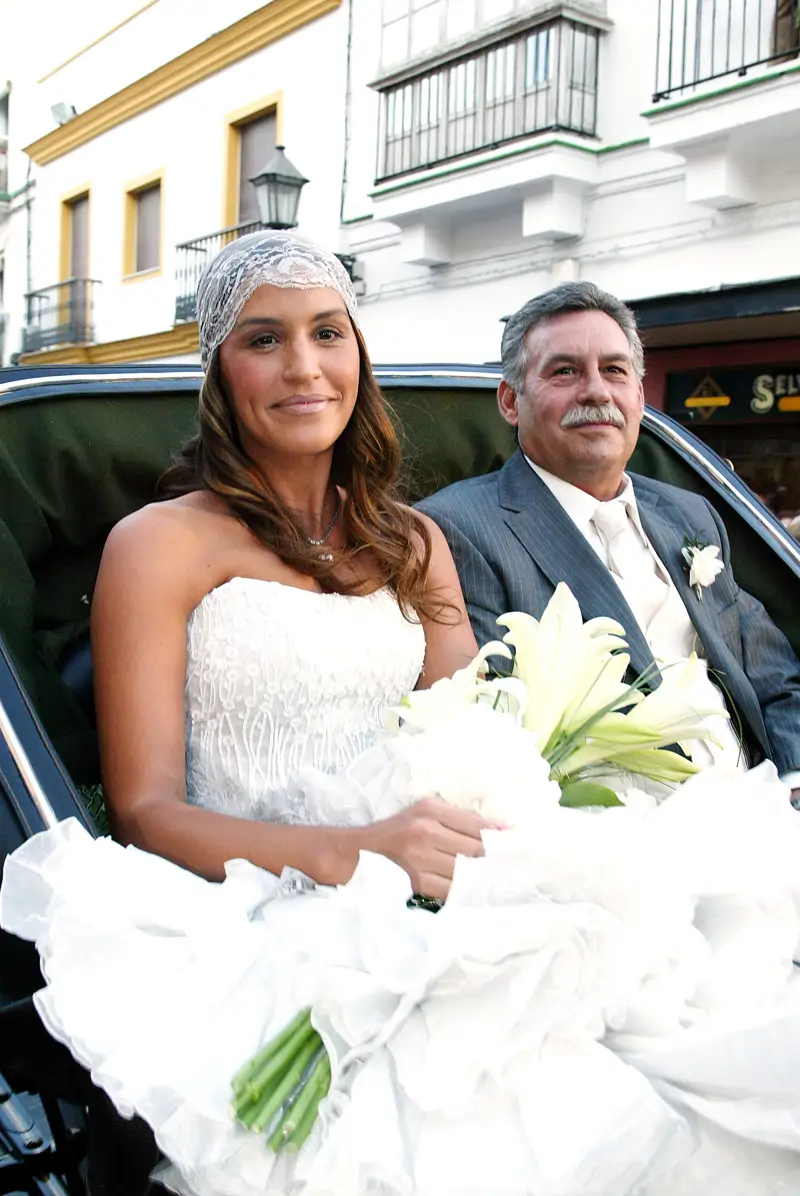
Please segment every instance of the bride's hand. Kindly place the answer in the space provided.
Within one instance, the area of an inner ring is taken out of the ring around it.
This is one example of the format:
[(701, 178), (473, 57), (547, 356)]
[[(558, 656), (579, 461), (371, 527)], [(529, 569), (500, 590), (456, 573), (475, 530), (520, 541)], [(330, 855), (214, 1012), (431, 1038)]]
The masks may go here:
[(372, 849), (394, 861), (409, 874), (414, 893), (441, 900), (447, 897), (453, 875), (456, 855), (475, 857), (484, 855), (480, 831), (497, 826), (473, 812), (457, 808), (437, 798), (429, 798), (421, 801), (398, 814), (373, 824), (370, 830), (374, 845)]

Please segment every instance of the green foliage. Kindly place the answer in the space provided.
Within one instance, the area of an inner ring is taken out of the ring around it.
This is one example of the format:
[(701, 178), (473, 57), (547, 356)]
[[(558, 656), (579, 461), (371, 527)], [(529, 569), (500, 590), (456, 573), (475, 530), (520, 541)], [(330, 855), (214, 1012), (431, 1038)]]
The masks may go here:
[(610, 788), (588, 781), (575, 780), (566, 782), (562, 787), (560, 805), (569, 808), (596, 807), (610, 807), (624, 805)]

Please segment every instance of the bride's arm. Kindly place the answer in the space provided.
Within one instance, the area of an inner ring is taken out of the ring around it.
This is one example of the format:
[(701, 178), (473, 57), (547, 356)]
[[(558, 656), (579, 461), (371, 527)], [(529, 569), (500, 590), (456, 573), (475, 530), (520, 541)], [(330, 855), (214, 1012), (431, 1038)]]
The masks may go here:
[(186, 800), (185, 755), (185, 689), (187, 621), (192, 610), (217, 579), (211, 576), (206, 537), (197, 533), (190, 513), (159, 505), (143, 510), (114, 529), (105, 549), (93, 601), (92, 632), (94, 681), (103, 783), (113, 832), (117, 838), (163, 856), (209, 878), (222, 879), (226, 860), (244, 857), (278, 874), (286, 866), (296, 867), (324, 883), (348, 880), (358, 859), (358, 836), (319, 827), (300, 828), (254, 822), (190, 806)]
[(416, 516), (423, 521), (429, 532), (431, 541), (431, 556), (428, 574), (428, 589), (435, 594), (436, 600), (447, 605), (441, 619), (422, 619), (426, 645), (424, 667), (418, 682), (418, 688), (428, 688), (441, 678), (450, 676), (474, 658), (479, 648), (470, 624), (457, 572), (449, 546), (438, 524), (417, 510)]
[(207, 541), (186, 511), (162, 505), (146, 508), (119, 525), (109, 537), (98, 578), (92, 609), (92, 638), (96, 702), (103, 782), (115, 837), (167, 858), (209, 879), (223, 879), (225, 861), (242, 857), (277, 874), (289, 865), (326, 884), (344, 883), (353, 875), (361, 849), (378, 852), (394, 860), (410, 874), (415, 890), (437, 897), (446, 896), (456, 854), (481, 855), (480, 828), (486, 824), (471, 813), (424, 801), (396, 816), (362, 828), (301, 827), (250, 821), (188, 805), (186, 798), (185, 765), (185, 687), (187, 622), (193, 608), (220, 579), (212, 574)]

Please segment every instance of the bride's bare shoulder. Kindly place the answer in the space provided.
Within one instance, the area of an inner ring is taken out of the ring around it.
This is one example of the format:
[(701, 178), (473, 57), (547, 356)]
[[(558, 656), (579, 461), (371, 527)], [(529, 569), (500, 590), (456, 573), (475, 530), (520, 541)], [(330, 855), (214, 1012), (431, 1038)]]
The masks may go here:
[(207, 543), (209, 538), (223, 533), (226, 526), (234, 522), (214, 496), (198, 491), (176, 498), (148, 504), (124, 518), (114, 526), (107, 540), (107, 550), (124, 543), (126, 551), (157, 550), (170, 547), (178, 551), (191, 551), (197, 542)]
[(181, 497), (150, 504), (131, 514), (115, 525), (107, 539), (101, 564), (100, 580), (112, 578), (134, 586), (145, 584), (158, 589), (160, 579), (169, 580), (170, 586), (194, 591), (201, 577), (209, 570), (239, 529), (239, 525), (214, 496), (201, 492), (193, 492)]

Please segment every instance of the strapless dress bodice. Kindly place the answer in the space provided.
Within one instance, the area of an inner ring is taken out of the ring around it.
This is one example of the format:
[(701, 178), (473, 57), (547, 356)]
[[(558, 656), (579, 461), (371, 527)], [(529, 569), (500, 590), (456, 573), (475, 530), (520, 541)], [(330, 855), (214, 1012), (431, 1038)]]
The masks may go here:
[[(364, 597), (327, 594), (249, 578), (235, 578), (208, 593), (189, 617), (187, 636), (186, 711), (187, 798), (193, 804), (247, 818), (296, 823), (308, 821), (298, 780), (308, 769), (337, 774), (382, 735), (384, 710), (412, 690), (423, 667), (424, 633), (420, 624), (406, 619), (388, 588)], [(330, 822), (337, 822), (336, 810), (330, 810)]]

